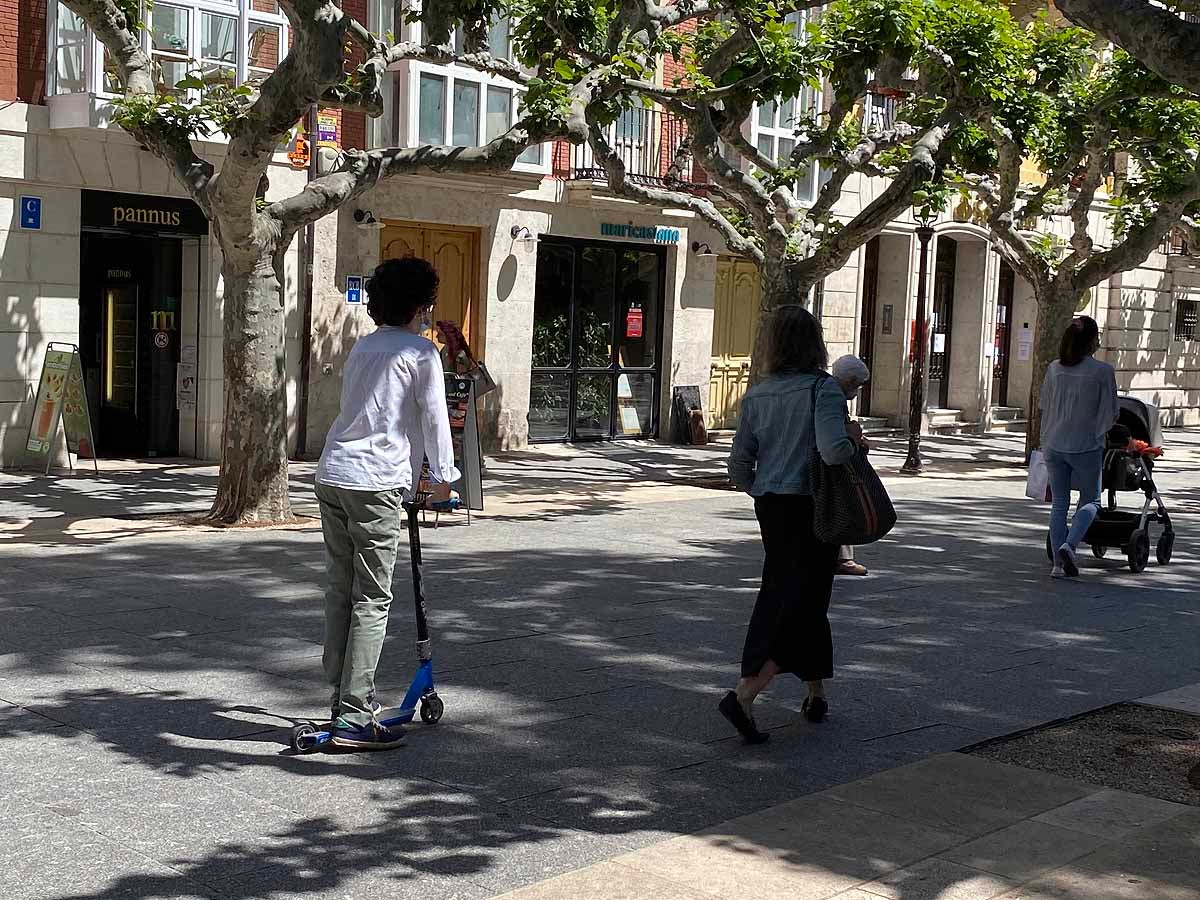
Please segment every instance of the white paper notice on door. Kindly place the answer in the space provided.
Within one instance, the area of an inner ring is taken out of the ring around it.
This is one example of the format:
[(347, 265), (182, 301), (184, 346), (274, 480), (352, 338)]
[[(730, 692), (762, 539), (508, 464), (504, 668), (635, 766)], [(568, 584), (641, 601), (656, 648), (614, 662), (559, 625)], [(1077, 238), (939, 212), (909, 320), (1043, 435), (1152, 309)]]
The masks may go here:
[(935, 333), (933, 339), (933, 353), (945, 353), (946, 337), (945, 333)]

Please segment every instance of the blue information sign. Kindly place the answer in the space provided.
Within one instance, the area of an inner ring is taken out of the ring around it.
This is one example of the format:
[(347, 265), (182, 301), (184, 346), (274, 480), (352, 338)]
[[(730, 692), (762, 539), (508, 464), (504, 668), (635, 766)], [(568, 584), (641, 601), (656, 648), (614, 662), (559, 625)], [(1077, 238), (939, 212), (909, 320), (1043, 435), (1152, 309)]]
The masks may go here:
[(349, 275), (346, 279), (346, 302), (350, 304), (361, 304), (362, 300), (362, 293), (363, 279), (361, 275)]
[(41, 230), (41, 210), (42, 198), (22, 195), (20, 199), (20, 225), (21, 229)]

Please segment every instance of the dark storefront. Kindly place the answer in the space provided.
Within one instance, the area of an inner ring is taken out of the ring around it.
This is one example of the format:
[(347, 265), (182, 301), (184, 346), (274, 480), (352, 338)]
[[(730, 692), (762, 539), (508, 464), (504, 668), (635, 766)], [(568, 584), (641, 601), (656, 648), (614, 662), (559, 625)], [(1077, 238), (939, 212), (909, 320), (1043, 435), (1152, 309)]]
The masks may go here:
[(82, 196), (80, 319), (80, 350), (99, 457), (175, 456), (178, 452), (179, 422), (176, 399), (176, 372), (180, 357), (181, 303), (184, 284), (183, 240), (207, 234), (207, 222), (197, 205), (183, 200), (102, 192), (83, 191)]
[(653, 437), (657, 434), (661, 371), (663, 300), (665, 292), (666, 248), (650, 245), (583, 241), (543, 236), (538, 244), (529, 429), (530, 442), (601, 440)]

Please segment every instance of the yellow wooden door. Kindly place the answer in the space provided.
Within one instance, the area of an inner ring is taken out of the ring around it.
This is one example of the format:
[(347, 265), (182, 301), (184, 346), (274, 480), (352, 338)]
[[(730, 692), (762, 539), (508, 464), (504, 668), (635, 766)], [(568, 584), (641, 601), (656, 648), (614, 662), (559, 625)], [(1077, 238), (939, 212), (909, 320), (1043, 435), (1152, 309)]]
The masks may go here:
[(736, 429), (742, 398), (749, 386), (751, 356), (757, 329), (760, 290), (758, 268), (751, 261), (723, 256), (717, 263), (714, 320), (708, 408), (709, 428), (715, 430)]
[(482, 355), (482, 348), (478, 346), (481, 335), (477, 326), (478, 308), (478, 269), (480, 238), (478, 230), (436, 225), (405, 224), (385, 226), (381, 234), (381, 259), (415, 256), (431, 261), (438, 273), (440, 284), (433, 320), (453, 321), (458, 325), (477, 356)]

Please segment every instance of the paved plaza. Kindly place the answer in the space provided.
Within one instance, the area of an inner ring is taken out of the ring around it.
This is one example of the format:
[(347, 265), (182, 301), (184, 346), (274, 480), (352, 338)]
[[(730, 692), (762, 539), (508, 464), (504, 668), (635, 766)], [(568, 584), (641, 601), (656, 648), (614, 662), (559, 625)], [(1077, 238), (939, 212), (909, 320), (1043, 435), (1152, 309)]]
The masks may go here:
[[(488, 898), (800, 898), (973, 900), (992, 897), (1150, 900), (1200, 897), (1200, 810), (954, 752), (986, 740), (1114, 703), (1165, 694), (1180, 710), (1198, 702), (1200, 607), (1196, 565), (1200, 552), (1200, 433), (1171, 431), (1159, 478), (1179, 533), (1173, 564), (1132, 575), (1119, 559), (1085, 560), (1079, 581), (1050, 581), (1042, 545), (1047, 509), (1024, 499), (1019, 435), (930, 441), (931, 473), (913, 481), (894, 474), (904, 448), (887, 444), (875, 453), (901, 517), (886, 541), (860, 551), (871, 577), (838, 580), (831, 613), (837, 654), (829, 722), (813, 726), (798, 716), (804, 687), (792, 678), (775, 683), (756, 715), (773, 740), (747, 749), (714, 710), (734, 679), (762, 555), (747, 498), (705, 486), (723, 469), (723, 450), (630, 445), (529, 451), (489, 460), (489, 509), (469, 526), (457, 515), (423, 531), (437, 680), (447, 711), (440, 725), (411, 727), (407, 746), (390, 753), (294, 756), (286, 747), (292, 722), (322, 715), (329, 697), (320, 677), (322, 546), (312, 521), (284, 530), (213, 531), (180, 524), (205, 506), (216, 473), (167, 463), (52, 479), (0, 474), (0, 851), (9, 898)], [(400, 698), (415, 665), (405, 564), (379, 676), (383, 700)], [(311, 515), (311, 466), (295, 466), (296, 510)]]

